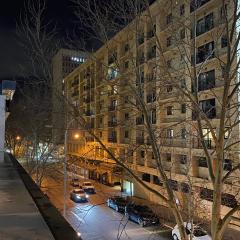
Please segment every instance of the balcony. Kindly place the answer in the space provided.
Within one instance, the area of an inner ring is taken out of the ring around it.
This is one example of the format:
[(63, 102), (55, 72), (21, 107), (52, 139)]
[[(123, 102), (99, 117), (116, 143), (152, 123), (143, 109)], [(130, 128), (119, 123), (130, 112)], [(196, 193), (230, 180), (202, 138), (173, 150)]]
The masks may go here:
[(108, 142), (117, 143), (117, 137), (115, 136), (110, 136), (112, 137), (108, 137)]
[(211, 0), (191, 0), (190, 5), (190, 12), (192, 12), (196, 10)]
[(108, 107), (108, 111), (113, 111), (117, 110), (117, 106), (113, 105), (111, 105)]
[[(193, 139), (192, 142), (192, 147), (196, 149), (203, 149), (201, 141), (198, 139)], [(208, 149), (213, 149), (214, 147), (214, 143), (213, 145), (212, 139), (205, 139), (204, 141), (205, 145), (207, 148)]]
[(184, 139), (168, 138), (162, 138), (160, 139), (160, 143), (162, 146), (173, 147), (179, 147), (183, 148), (187, 147), (187, 141)]
[(144, 118), (142, 117), (137, 117), (136, 120), (136, 125), (143, 125), (144, 123)]
[(136, 143), (139, 144), (144, 144), (144, 137), (136, 137)]
[(85, 138), (86, 142), (94, 142), (94, 137), (90, 136), (89, 136)]
[(108, 121), (108, 127), (116, 127), (118, 125), (117, 122), (118, 121)]

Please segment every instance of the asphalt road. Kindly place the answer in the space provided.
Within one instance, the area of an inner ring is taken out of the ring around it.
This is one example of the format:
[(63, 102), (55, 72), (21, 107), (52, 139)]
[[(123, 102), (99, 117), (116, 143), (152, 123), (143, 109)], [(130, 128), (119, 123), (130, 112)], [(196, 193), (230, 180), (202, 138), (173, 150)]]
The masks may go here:
[[(129, 240), (161, 240), (172, 239), (169, 237), (164, 237), (160, 236), (161, 229), (158, 227), (150, 227), (142, 228), (137, 224), (127, 220), (123, 215), (107, 207), (106, 202), (107, 198), (112, 195), (120, 194), (119, 189), (110, 187), (94, 182), (96, 190), (96, 194), (90, 195), (88, 203), (75, 203), (69, 199), (69, 193), (67, 197), (67, 208), (66, 217), (75, 230), (80, 233), (83, 240)], [(62, 212), (64, 199), (63, 194), (63, 176), (55, 173), (45, 181), (44, 186), (45, 186), (44, 190), (48, 195), (53, 204)], [(68, 192), (73, 189), (68, 183)]]

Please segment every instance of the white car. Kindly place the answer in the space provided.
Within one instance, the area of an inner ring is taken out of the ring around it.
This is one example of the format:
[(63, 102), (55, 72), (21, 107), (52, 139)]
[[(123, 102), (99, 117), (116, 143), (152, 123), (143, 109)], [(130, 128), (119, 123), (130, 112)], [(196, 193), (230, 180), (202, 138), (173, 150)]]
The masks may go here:
[[(193, 233), (192, 240), (212, 240), (212, 238), (201, 228), (200, 227), (193, 224), (184, 222), (184, 225), (186, 229), (186, 232), (189, 237), (190, 240), (191, 238), (191, 232)], [(172, 236), (174, 240), (181, 240), (180, 233), (177, 225), (173, 228), (172, 232)], [(192, 231), (192, 225), (193, 227), (193, 232)]]
[(75, 189), (71, 191), (70, 195), (70, 199), (75, 202), (86, 202), (88, 198), (88, 196), (85, 192), (84, 190), (80, 189)]
[(82, 187), (83, 190), (88, 193), (95, 193), (95, 188), (91, 182), (83, 182)]

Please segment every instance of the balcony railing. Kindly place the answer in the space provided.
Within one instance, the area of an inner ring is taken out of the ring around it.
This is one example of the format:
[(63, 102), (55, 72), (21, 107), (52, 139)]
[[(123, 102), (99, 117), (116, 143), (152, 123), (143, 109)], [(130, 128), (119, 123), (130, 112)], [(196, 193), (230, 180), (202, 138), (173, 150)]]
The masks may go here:
[(112, 137), (108, 137), (108, 142), (111, 142), (116, 143), (117, 141), (117, 137), (115, 136), (116, 137), (110, 136)]
[(90, 136), (85, 138), (86, 140), (86, 142), (94, 142), (94, 137)]
[(136, 137), (136, 143), (139, 144), (144, 144), (144, 137)]
[[(192, 142), (192, 147), (198, 149), (202, 149), (203, 147), (201, 141), (198, 139), (193, 139)], [(213, 149), (214, 147), (214, 145), (211, 139), (206, 139), (204, 140), (205, 146), (209, 149)]]
[(143, 125), (144, 123), (144, 119), (142, 117), (138, 117), (137, 119), (136, 117), (136, 125)]
[(109, 111), (113, 111), (117, 110), (117, 107), (114, 105), (110, 105), (108, 108)]
[(109, 121), (108, 123), (108, 127), (116, 127), (117, 125), (117, 121)]
[(175, 147), (186, 147), (187, 145), (187, 141), (184, 139), (168, 138), (161, 138), (160, 143), (162, 146)]

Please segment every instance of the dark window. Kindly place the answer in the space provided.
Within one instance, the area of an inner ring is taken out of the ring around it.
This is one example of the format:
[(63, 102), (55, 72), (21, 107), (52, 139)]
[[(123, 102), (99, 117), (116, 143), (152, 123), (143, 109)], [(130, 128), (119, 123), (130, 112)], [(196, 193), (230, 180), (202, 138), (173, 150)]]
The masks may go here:
[(186, 139), (187, 135), (186, 129), (184, 128), (185, 129), (181, 129), (181, 137), (182, 139)]
[(182, 104), (181, 107), (181, 113), (186, 113), (186, 104)]
[(196, 36), (198, 36), (210, 30), (214, 27), (213, 17), (213, 13), (210, 13), (210, 14), (201, 19), (197, 21), (196, 30)]
[(185, 193), (189, 193), (190, 189), (189, 185), (186, 183), (182, 183), (180, 184), (181, 192)]
[(180, 16), (184, 15), (185, 13), (185, 5), (183, 4), (181, 5), (180, 6)]
[(197, 64), (203, 62), (208, 59), (210, 59), (214, 57), (214, 42), (212, 42), (214, 41), (210, 42), (202, 46), (198, 47), (197, 51), (197, 55), (196, 62)]
[(229, 194), (225, 193), (222, 194), (221, 203), (222, 205), (232, 208), (234, 208), (238, 203), (234, 195)]
[(174, 180), (169, 179), (168, 182), (170, 188), (175, 191), (178, 191), (178, 182)]
[(129, 61), (126, 61), (124, 64), (124, 68), (127, 69), (129, 68)]
[(172, 38), (170, 37), (168, 37), (166, 43), (166, 44), (167, 47), (171, 46), (172, 42)]
[(152, 157), (150, 158), (155, 159), (154, 153), (152, 151), (151, 156)]
[(167, 92), (172, 92), (173, 90), (173, 89), (172, 85), (168, 85), (170, 86), (167, 86)]
[(142, 180), (148, 182), (150, 182), (150, 174), (145, 173), (143, 174), (142, 175)]
[(171, 162), (171, 153), (166, 153), (166, 161)]
[(198, 91), (201, 91), (213, 88), (214, 86), (215, 88), (215, 70), (213, 70), (203, 73), (201, 73), (198, 78)]
[(181, 79), (180, 82), (180, 84), (181, 88), (185, 88), (186, 86), (186, 80), (185, 79)]
[(145, 151), (143, 150), (140, 151), (140, 155), (143, 159), (145, 156)]
[(153, 109), (151, 112), (151, 122), (152, 124), (156, 124), (156, 109)]
[(129, 132), (127, 131), (125, 131), (124, 136), (126, 138), (130, 137), (129, 136)]
[(211, 0), (191, 0), (190, 5), (190, 12), (194, 11), (198, 8), (210, 1)]
[(167, 15), (166, 21), (167, 25), (171, 23), (173, 19), (173, 18), (171, 13)]
[(200, 197), (205, 200), (209, 201), (213, 201), (213, 190), (212, 190), (205, 188), (201, 188), (200, 193)]
[(180, 159), (179, 160), (181, 164), (186, 164), (187, 162), (187, 156), (185, 155), (180, 155)]
[(102, 136), (102, 132), (99, 132), (100, 139)]
[(124, 50), (126, 53), (129, 49), (129, 44), (127, 44), (129, 43), (125, 44), (124, 49)]
[(204, 113), (205, 113), (207, 117), (211, 119), (216, 117), (216, 112), (215, 99), (210, 99), (206, 100), (200, 101), (200, 107)]
[(171, 68), (172, 66), (172, 60), (170, 59), (171, 60), (167, 60), (167, 67)]
[(128, 120), (129, 118), (129, 113), (125, 113), (125, 120)]
[(153, 176), (153, 182), (154, 184), (162, 186), (163, 184), (160, 180), (158, 176), (154, 175)]
[(185, 29), (184, 28), (180, 30), (180, 39), (184, 39), (185, 37)]
[(172, 106), (168, 106), (167, 109), (167, 115), (173, 115), (173, 107)]
[(198, 162), (198, 166), (201, 167), (207, 168), (208, 166), (207, 161), (205, 157), (199, 157)]
[(221, 41), (221, 46), (222, 48), (227, 47), (228, 43), (227, 38), (226, 36), (222, 36)]
[(229, 159), (224, 159), (223, 165), (223, 169), (226, 171), (231, 171), (232, 169), (232, 161)]

